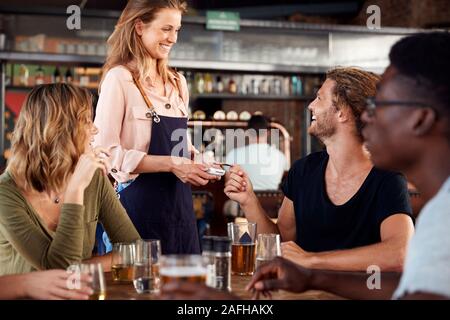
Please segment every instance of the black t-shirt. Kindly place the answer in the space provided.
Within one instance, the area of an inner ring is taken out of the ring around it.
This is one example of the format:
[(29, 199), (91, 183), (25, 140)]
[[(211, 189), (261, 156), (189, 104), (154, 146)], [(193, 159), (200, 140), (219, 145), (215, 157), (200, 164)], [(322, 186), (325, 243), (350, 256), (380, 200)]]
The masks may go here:
[(411, 216), (412, 212), (409, 199), (406, 180), (401, 174), (373, 168), (355, 195), (343, 205), (334, 205), (329, 199), (325, 186), (325, 170), (330, 156), (324, 151), (311, 154), (295, 162), (290, 169), (286, 180), (282, 187), (285, 196), (293, 201), (296, 220), (296, 232), (297, 236), (296, 243), (306, 251), (315, 252), (334, 250), (347, 249), (373, 244), (381, 241), (380, 234), (380, 228), (382, 221), (394, 213), (405, 213)]

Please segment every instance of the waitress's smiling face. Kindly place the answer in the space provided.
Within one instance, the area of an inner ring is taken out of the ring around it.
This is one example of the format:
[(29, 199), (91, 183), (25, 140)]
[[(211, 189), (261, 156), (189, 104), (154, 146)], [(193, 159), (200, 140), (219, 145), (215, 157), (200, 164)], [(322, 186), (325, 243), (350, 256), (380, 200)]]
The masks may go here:
[(138, 21), (135, 28), (138, 35), (140, 36), (145, 48), (154, 59), (167, 59), (172, 47), (177, 41), (178, 33), (181, 27), (182, 12), (179, 9), (163, 8), (156, 13), (154, 20), (146, 24), (141, 21)]

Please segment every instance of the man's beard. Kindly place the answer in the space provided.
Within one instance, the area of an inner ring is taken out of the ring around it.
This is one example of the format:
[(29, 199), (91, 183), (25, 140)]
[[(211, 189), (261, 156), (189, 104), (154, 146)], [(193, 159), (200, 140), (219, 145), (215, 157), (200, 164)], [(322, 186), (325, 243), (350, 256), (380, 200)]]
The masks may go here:
[(334, 135), (336, 131), (336, 128), (332, 118), (332, 113), (333, 112), (329, 111), (322, 116), (322, 119), (316, 119), (314, 125), (309, 127), (308, 129), (308, 133), (323, 142), (324, 140), (325, 139), (330, 137)]

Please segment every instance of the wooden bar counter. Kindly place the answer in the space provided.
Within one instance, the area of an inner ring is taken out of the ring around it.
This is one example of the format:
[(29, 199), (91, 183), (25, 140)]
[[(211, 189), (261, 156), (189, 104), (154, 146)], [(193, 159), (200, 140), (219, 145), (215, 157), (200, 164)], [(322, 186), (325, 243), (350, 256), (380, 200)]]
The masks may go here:
[[(112, 280), (111, 273), (107, 272), (105, 276), (107, 287), (106, 300), (155, 300), (159, 297), (155, 294), (138, 294), (135, 289), (132, 283), (126, 283), (122, 284), (113, 282)], [(339, 300), (344, 298), (322, 291), (309, 291), (299, 294), (282, 291), (272, 293), (272, 299), (277, 300)], [(252, 276), (235, 276), (233, 275), (231, 280), (232, 282), (232, 293), (243, 299), (251, 299), (251, 293), (246, 291), (245, 288)]]

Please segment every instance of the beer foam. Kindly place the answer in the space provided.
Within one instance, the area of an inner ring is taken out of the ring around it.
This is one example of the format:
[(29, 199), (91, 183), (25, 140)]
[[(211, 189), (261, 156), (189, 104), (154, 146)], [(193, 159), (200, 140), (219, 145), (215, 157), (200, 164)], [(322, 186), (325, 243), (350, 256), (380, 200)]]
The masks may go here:
[(175, 266), (173, 267), (166, 267), (160, 268), (160, 275), (164, 276), (177, 277), (201, 276), (206, 276), (206, 268), (205, 268), (198, 266)]

